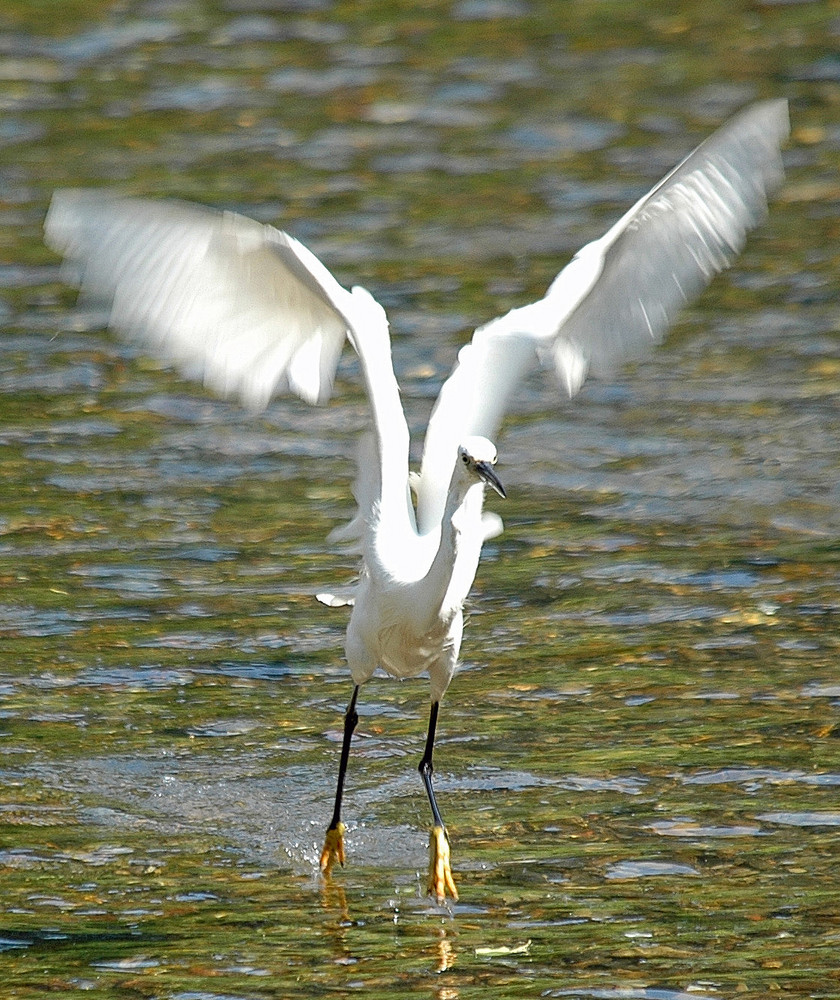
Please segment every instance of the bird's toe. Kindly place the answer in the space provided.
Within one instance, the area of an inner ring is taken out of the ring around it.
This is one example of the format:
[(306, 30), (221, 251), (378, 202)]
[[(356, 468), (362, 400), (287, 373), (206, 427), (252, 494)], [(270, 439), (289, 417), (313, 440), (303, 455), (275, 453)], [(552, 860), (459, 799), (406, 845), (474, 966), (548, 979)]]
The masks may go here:
[(442, 826), (434, 826), (431, 831), (430, 838), (430, 851), (428, 891), (441, 904), (449, 893), (453, 900), (458, 900), (458, 893), (455, 885), (450, 862), (450, 847), (446, 829)]
[(320, 867), (323, 874), (329, 876), (335, 864), (344, 865), (345, 859), (344, 837), (345, 827), (340, 821), (336, 826), (331, 827), (327, 830), (323, 847), (320, 858)]

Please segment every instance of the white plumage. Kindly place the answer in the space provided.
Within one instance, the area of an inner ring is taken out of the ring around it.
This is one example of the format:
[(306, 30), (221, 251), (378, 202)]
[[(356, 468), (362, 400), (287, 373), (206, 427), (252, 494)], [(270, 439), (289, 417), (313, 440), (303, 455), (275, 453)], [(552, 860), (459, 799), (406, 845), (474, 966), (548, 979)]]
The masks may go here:
[(313, 254), (287, 234), (232, 213), (85, 191), (56, 192), (46, 222), (46, 239), (77, 272), (74, 277), (86, 292), (111, 303), (111, 324), (225, 395), (237, 395), (249, 408), (263, 408), (275, 392), (290, 390), (313, 404), (329, 398), (339, 356), (346, 338), (359, 356), (373, 416), (373, 441), (362, 447), (356, 494), (361, 509), (350, 530), (359, 536), (364, 562), (347, 634), (346, 653), (355, 687), (347, 714), (335, 809), (321, 861), (326, 872), (344, 858), (341, 800), (359, 687), (379, 665), (396, 677), (430, 673), (432, 708), (426, 750), (420, 765), (434, 817), (429, 890), (439, 897), (456, 894), (449, 863), (448, 842), (432, 789), (432, 753), (438, 706), (457, 664), (463, 624), (462, 607), (473, 582), (484, 540), (500, 530), (499, 518), (482, 510), (486, 484), (505, 494), (493, 471), (496, 432), (521, 379), (539, 361), (553, 368), (566, 393), (574, 395), (589, 374), (599, 374), (660, 341), (679, 310), (738, 255), (747, 235), (767, 214), (767, 197), (783, 178), (780, 150), (789, 130), (786, 101), (775, 100), (748, 107), (697, 148), (600, 238), (586, 245), (558, 275), (541, 301), (513, 310), (476, 331), (442, 388), (428, 425), (419, 476), (409, 473), (409, 434), (392, 365), (388, 325), (384, 311), (363, 288), (344, 289)]

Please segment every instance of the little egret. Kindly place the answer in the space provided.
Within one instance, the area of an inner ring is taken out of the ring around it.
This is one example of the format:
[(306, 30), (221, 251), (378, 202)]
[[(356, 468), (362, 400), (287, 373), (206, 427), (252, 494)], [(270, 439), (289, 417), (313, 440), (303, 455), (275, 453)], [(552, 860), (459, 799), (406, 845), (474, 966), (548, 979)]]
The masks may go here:
[(690, 154), (601, 237), (585, 246), (560, 272), (540, 301), (515, 309), (476, 330), (441, 389), (428, 424), (419, 474), (409, 473), (409, 433), (392, 364), (388, 323), (383, 308), (360, 286), (347, 291), (309, 250), (287, 234), (233, 213), (88, 191), (56, 191), (45, 224), (47, 242), (66, 258), (83, 290), (110, 303), (110, 324), (225, 395), (238, 395), (250, 408), (263, 408), (275, 392), (289, 390), (313, 404), (328, 399), (345, 337), (358, 355), (371, 409), (373, 432), (362, 441), (355, 490), (359, 510), (347, 532), (359, 541), (362, 565), (344, 647), (354, 687), (345, 717), (335, 805), (320, 861), (326, 877), (345, 857), (341, 804), (360, 687), (378, 667), (398, 678), (428, 673), (432, 698), (427, 738), (419, 768), (434, 818), (430, 841), (429, 892), (440, 900), (457, 896), (450, 864), (449, 841), (433, 790), (433, 749), (439, 705), (456, 669), (462, 636), (464, 603), (474, 581), (483, 542), (501, 530), (499, 516), (482, 511), (486, 486), (505, 496), (494, 469), (496, 432), (523, 376), (539, 361), (553, 369), (569, 396), (576, 394), (588, 374), (599, 374), (660, 341), (680, 308), (735, 259), (747, 235), (767, 215), (767, 197), (783, 179), (780, 147), (789, 133), (787, 102), (773, 99), (744, 109)]

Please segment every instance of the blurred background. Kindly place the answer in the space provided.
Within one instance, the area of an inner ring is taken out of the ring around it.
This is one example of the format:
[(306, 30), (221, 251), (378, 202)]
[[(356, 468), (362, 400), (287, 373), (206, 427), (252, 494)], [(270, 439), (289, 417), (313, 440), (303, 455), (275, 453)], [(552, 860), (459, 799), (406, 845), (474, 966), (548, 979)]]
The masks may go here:
[[(840, 4), (833, 1), (473, 0), (415, 3), (258, 0), (4, 3), (0, 15), (0, 600), (0, 963), (6, 994), (244, 1000), (315, 995), (618, 998), (838, 997), (838, 593), (840, 73)], [(326, 543), (327, 532), (352, 514), (353, 452), (367, 409), (349, 356), (332, 403), (316, 409), (283, 397), (258, 418), (209, 395), (106, 332), (103, 313), (75, 299), (41, 233), (53, 189), (86, 185), (230, 208), (285, 229), (313, 249), (344, 284), (365, 284), (389, 310), (398, 375), (413, 431), (422, 430), (441, 381), (476, 325), (541, 295), (561, 266), (732, 113), (755, 99), (788, 97), (794, 134), (784, 154), (789, 178), (735, 266), (689, 308), (661, 351), (566, 401), (550, 378), (534, 375), (498, 440), (507, 532), (487, 547), (469, 609), (463, 668), (443, 704), (435, 766), (462, 900), (450, 911), (424, 897), (428, 811), (417, 770), (429, 708), (426, 681), (366, 685), (347, 789), (348, 866), (322, 886), (316, 862), (333, 795), (342, 717), (351, 689), (341, 656), (347, 609), (325, 609), (313, 595), (351, 582), (356, 558)]]

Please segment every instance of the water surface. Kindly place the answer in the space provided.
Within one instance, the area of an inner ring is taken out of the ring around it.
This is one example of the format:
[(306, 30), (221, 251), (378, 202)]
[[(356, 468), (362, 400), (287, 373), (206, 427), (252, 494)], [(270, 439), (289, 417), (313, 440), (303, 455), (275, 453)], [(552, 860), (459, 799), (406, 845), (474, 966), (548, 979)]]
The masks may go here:
[[(211, 1000), (325, 995), (578, 998), (837, 997), (840, 682), (838, 678), (838, 214), (838, 20), (823, 2), (641, 3), (466, 0), (421, 5), (239, 0), (102, 5), (79, 0), (49, 11), (8, 0), (0, 14), (0, 442), (3, 459), (0, 512), (0, 872), (0, 962), (6, 995)], [(428, 815), (416, 768), (426, 731), (427, 685), (374, 680), (365, 690), (347, 793), (348, 865), (325, 887), (316, 868), (331, 801), (348, 680), (340, 653), (347, 609), (325, 609), (312, 595), (350, 583), (356, 562), (324, 539), (349, 514), (354, 443), (367, 411), (349, 358), (335, 400), (320, 410), (282, 398), (258, 418), (202, 392), (103, 331), (103, 315), (76, 304), (40, 234), (52, 189), (86, 184), (229, 207), (281, 226), (309, 244), (345, 283), (365, 283), (388, 307), (409, 422), (419, 430), (459, 347), (475, 325), (540, 295), (559, 267), (723, 119), (753, 98), (790, 97), (795, 135), (785, 155), (790, 179), (736, 266), (686, 312), (662, 352), (564, 401), (548, 379), (532, 379), (499, 441), (506, 533), (488, 546), (471, 602), (462, 669), (444, 703), (436, 761), (462, 901), (441, 909), (423, 895)]]

